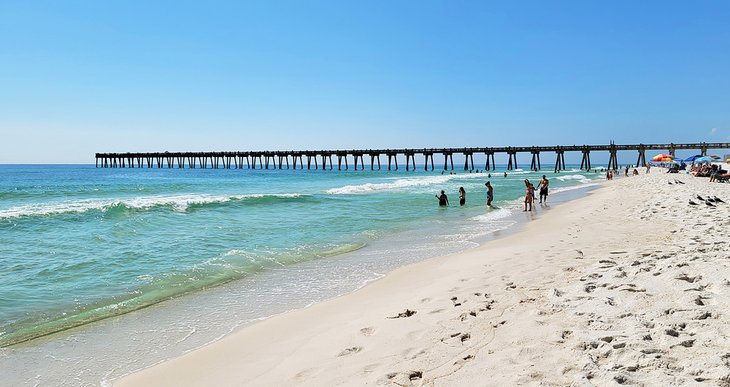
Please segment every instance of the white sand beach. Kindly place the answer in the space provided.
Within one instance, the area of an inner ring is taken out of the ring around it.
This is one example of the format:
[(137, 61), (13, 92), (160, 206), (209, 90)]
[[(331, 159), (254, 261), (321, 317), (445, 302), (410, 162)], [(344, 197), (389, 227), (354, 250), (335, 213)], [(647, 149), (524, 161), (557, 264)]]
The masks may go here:
[[(434, 385), (445, 386), (468, 385), (677, 385), (701, 382), (730, 386), (730, 274), (729, 268), (730, 184), (708, 183), (708, 179), (665, 173), (655, 168), (651, 174), (611, 180), (586, 197), (556, 206), (515, 233), (471, 250), (403, 267), (353, 293), (253, 324), (205, 347), (118, 380), (114, 386), (229, 386)], [(709, 206), (695, 196), (717, 196), (726, 202)]]

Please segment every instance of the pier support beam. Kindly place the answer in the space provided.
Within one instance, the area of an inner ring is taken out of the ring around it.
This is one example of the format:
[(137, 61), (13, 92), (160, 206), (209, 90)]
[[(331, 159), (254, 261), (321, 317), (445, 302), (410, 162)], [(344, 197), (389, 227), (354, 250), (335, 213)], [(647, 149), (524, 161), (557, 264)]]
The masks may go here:
[(616, 171), (617, 169), (618, 171), (617, 152), (617, 148), (613, 142), (611, 142), (609, 149), (610, 154), (607, 169)]
[(363, 154), (353, 154), (354, 160), (354, 168), (356, 172), (358, 169), (358, 159), (360, 164), (361, 170), (365, 170), (365, 166), (363, 156)]
[(566, 170), (565, 169), (564, 150), (556, 150), (556, 160), (554, 172), (556, 173), (562, 170)]
[(580, 169), (584, 169), (588, 171), (592, 170), (591, 169), (590, 152), (591, 151), (586, 148), (585, 148), (581, 151), (582, 153), (582, 157)]
[(371, 171), (374, 170), (374, 163), (377, 158), (378, 170), (380, 170), (381, 169), (380, 156), (379, 154), (370, 154), (371, 160)]
[(407, 171), (411, 170), (409, 169), (411, 161), (412, 161), (413, 167), (414, 172), (416, 169), (415, 153), (405, 153), (406, 161), (406, 169)]
[(391, 162), (393, 162), (395, 167), (396, 172), (399, 168), (398, 166), (397, 155), (396, 153), (389, 153), (387, 154), (388, 158), (388, 170), (391, 170)]
[(643, 166), (647, 165), (646, 164), (645, 147), (643, 144), (640, 144), (638, 150), (638, 156), (636, 164), (636, 167)]
[(540, 152), (538, 151), (534, 150), (530, 152), (532, 153), (531, 167), (530, 167), (532, 171), (537, 171), (541, 169), (540, 160)]
[(317, 156), (316, 154), (307, 154), (307, 169), (310, 170), (311, 168), (312, 161), (314, 161), (315, 169), (316, 170), (318, 169)]
[(331, 170), (333, 169), (333, 165), (332, 154), (322, 154), (321, 156), (322, 160), (323, 170), (326, 170), (326, 167), (329, 160), (330, 171)]
[(424, 171), (427, 171), (428, 169), (429, 160), (430, 160), (431, 166), (431, 171), (435, 170), (434, 169), (434, 164), (433, 153), (424, 153), (424, 159), (425, 157), (424, 166)]
[[(512, 151), (508, 151), (508, 155), (509, 157), (507, 169), (508, 170), (516, 169), (518, 164), (517, 163), (516, 152)], [(514, 158), (514, 162), (513, 164), (513, 160)]]
[(487, 151), (486, 153), (485, 151), (486, 157), (486, 159), (485, 170), (489, 171), (491, 170), (495, 170), (496, 168), (496, 164), (494, 160), (494, 152), (492, 151)]
[[(464, 170), (468, 170), (470, 171), (474, 169), (473, 153), (469, 152), (465, 152), (464, 155), (465, 159)], [(471, 161), (471, 166), (470, 164)]]
[(444, 154), (443, 152), (444, 158), (444, 170), (447, 170), (449, 161), (450, 161), (451, 169), (452, 170), (454, 169), (453, 162), (453, 153), (449, 152), (445, 152)]

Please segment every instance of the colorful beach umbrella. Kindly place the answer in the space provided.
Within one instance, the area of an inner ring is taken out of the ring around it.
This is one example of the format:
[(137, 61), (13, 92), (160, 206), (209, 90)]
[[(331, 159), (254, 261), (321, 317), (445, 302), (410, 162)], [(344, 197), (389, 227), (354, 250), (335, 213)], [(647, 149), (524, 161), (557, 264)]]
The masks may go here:
[(657, 154), (659, 155), (655, 155), (652, 159), (652, 161), (657, 162), (672, 161), (674, 157), (668, 154)]
[(695, 163), (711, 163), (715, 161), (716, 160), (710, 157), (701, 157), (694, 160)]
[(714, 155), (708, 155), (710, 156), (706, 156), (711, 158), (714, 159), (720, 159), (720, 156)]
[(699, 158), (704, 157), (701, 155), (696, 155), (689, 157), (683, 160), (686, 162), (692, 162)]

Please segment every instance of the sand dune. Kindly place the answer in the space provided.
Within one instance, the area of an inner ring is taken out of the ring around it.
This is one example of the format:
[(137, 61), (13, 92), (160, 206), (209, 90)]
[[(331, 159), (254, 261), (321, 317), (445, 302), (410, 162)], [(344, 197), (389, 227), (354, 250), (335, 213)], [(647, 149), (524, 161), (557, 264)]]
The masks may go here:
[[(357, 292), (254, 324), (206, 347), (129, 376), (115, 383), (120, 386), (155, 385), (395, 385), (604, 385), (627, 384), (665, 385), (703, 382), (730, 386), (730, 320), (728, 316), (730, 289), (728, 231), (730, 224), (730, 184), (709, 183), (706, 179), (655, 172), (651, 174), (613, 180), (588, 196), (551, 209), (516, 233), (463, 253), (442, 257), (401, 268)], [(696, 197), (721, 197), (726, 203), (706, 203)]]

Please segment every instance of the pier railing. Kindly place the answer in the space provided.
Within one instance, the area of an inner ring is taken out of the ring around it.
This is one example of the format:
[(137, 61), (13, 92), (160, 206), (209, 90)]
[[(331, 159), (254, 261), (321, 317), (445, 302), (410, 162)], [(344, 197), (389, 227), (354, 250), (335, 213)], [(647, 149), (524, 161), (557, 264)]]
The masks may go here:
[(609, 152), (608, 169), (618, 169), (618, 151), (636, 151), (638, 155), (636, 166), (646, 165), (646, 151), (665, 151), (674, 156), (676, 150), (695, 149), (701, 154), (706, 156), (708, 149), (730, 149), (730, 143), (704, 143), (666, 144), (635, 144), (621, 145), (613, 143), (606, 145), (571, 145), (502, 147), (367, 149), (295, 151), (242, 151), (220, 152), (163, 152), (141, 153), (96, 153), (96, 168), (183, 168), (290, 169), (313, 169), (334, 169), (333, 157), (337, 158), (337, 170), (349, 169), (349, 159), (353, 162), (354, 169), (366, 170), (365, 155), (369, 158), (370, 170), (381, 170), (381, 156), (387, 157), (387, 170), (398, 169), (398, 156), (405, 156), (405, 170), (416, 170), (416, 155), (423, 157), (425, 169), (435, 170), (434, 154), (443, 156), (443, 170), (454, 169), (453, 154), (464, 154), (464, 170), (475, 170), (474, 154), (485, 156), (484, 170), (495, 170), (494, 154), (508, 154), (507, 170), (511, 170), (517, 167), (517, 154), (531, 154), (530, 169), (536, 171), (542, 169), (540, 154), (545, 153), (555, 153), (554, 172), (565, 170), (564, 152), (582, 152), (581, 169), (592, 170), (591, 152)]

